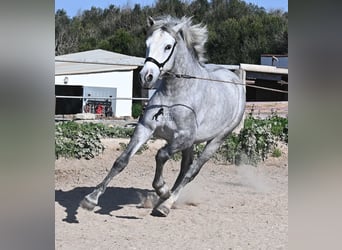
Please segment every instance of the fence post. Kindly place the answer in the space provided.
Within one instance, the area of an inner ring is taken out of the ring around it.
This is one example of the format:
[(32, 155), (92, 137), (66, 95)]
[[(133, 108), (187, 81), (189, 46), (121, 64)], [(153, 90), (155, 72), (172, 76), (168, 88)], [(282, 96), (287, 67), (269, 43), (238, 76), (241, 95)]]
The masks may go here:
[[(246, 72), (245, 70), (241, 68), (241, 64), (238, 71), (237, 69), (237, 73), (240, 79), (241, 83), (243, 83), (245, 86), (244, 87), (246, 91)], [(245, 115), (245, 111), (244, 110), (243, 116), (239, 124), (233, 131), (234, 133), (238, 134), (244, 126)]]

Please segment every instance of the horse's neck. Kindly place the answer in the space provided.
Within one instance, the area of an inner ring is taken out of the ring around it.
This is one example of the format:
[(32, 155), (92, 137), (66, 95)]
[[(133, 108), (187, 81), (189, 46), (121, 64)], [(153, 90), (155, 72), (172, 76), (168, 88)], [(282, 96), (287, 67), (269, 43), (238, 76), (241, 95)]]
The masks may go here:
[[(175, 56), (175, 61), (174, 66), (171, 72), (175, 74), (180, 74), (194, 76), (202, 76), (204, 71), (203, 67), (201, 67), (198, 61), (186, 50), (182, 51), (182, 50), (177, 52)], [(189, 80), (174, 77), (172, 73), (170, 78), (169, 76), (164, 79), (164, 83), (162, 87), (162, 90), (165, 95), (173, 96), (182, 93), (190, 87), (188, 82)]]
[(186, 45), (183, 45), (180, 50), (179, 50), (175, 56), (174, 70), (173, 68), (174, 73), (182, 74), (193, 75), (201, 74), (201, 68), (200, 64), (197, 59), (195, 59), (193, 55), (192, 56), (188, 49), (184, 47)]

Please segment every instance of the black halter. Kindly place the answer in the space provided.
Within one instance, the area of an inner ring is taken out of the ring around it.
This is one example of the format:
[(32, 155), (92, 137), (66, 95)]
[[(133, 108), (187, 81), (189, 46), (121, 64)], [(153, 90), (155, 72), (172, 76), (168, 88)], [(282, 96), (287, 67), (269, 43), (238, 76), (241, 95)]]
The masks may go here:
[(145, 60), (144, 64), (149, 61), (150, 62), (151, 62), (157, 65), (160, 70), (162, 70), (165, 64), (168, 62), (172, 55), (174, 51), (175, 47), (177, 43), (177, 42), (176, 40), (172, 48), (171, 52), (166, 60), (162, 63), (160, 63), (155, 59), (151, 57), (147, 57)]

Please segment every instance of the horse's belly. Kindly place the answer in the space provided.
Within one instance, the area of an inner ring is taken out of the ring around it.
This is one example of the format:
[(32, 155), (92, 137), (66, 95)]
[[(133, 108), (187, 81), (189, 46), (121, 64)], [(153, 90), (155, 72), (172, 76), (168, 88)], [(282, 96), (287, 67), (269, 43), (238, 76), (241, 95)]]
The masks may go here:
[(174, 137), (174, 133), (172, 129), (167, 127), (157, 127), (155, 130), (153, 135), (157, 138), (167, 140), (165, 141), (170, 141)]
[(239, 111), (227, 105), (225, 109), (223, 109), (219, 112), (214, 111), (210, 112), (208, 111), (206, 115), (202, 118), (199, 124), (196, 135), (196, 142), (201, 142), (210, 140), (221, 134), (226, 128), (231, 126), (236, 127), (239, 123), (240, 119), (239, 118), (241, 115)]
[(216, 137), (222, 130), (223, 129), (210, 129), (210, 131), (209, 131), (205, 128), (201, 128), (203, 129), (199, 129), (196, 135), (195, 142), (198, 143), (207, 141), (212, 139)]

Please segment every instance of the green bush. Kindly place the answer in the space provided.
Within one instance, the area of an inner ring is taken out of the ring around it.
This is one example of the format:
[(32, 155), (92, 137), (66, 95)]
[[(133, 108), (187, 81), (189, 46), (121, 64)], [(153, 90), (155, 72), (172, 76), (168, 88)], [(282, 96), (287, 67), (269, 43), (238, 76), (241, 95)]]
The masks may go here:
[(137, 103), (133, 103), (132, 106), (132, 117), (134, 118), (138, 118), (142, 113), (143, 108), (141, 102)]
[(277, 158), (281, 156), (282, 154), (281, 150), (278, 148), (274, 148), (273, 152), (272, 153), (272, 157), (276, 157)]
[(80, 124), (73, 122), (62, 122), (64, 123), (57, 124), (55, 130), (55, 155), (57, 159), (61, 157), (70, 158), (75, 158), (79, 159), (82, 158), (89, 159), (93, 158), (104, 150), (104, 146), (102, 144), (100, 139), (101, 135), (100, 131), (103, 129), (92, 124)]
[(245, 163), (256, 165), (259, 161), (264, 160), (268, 157), (267, 156), (271, 151), (277, 144), (276, 139), (277, 141), (277, 136), (273, 135), (271, 129), (271, 125), (267, 123), (263, 123), (259, 124), (254, 122), (251, 127), (242, 129), (239, 134), (240, 144), (240, 148), (242, 152), (246, 155), (248, 160)]
[[(136, 153), (138, 155), (142, 154), (145, 151), (149, 149), (149, 145), (148, 147), (147, 143), (146, 143), (142, 145)], [(121, 142), (119, 143), (121, 151), (123, 151), (127, 148), (128, 144)]]
[(133, 135), (134, 131), (134, 127), (129, 127), (129, 128), (117, 126), (106, 127), (102, 133), (101, 134), (103, 137), (108, 138), (129, 138)]
[[(233, 133), (227, 137), (221, 146), (215, 154), (214, 159), (221, 162), (228, 162), (238, 164), (242, 163), (255, 165), (259, 162), (264, 160), (271, 154), (277, 154), (276, 147), (279, 141), (288, 142), (288, 118), (280, 117), (275, 113), (265, 119), (255, 118), (252, 113), (246, 117), (243, 128), (238, 135)], [(127, 128), (116, 126), (110, 126), (102, 124), (88, 123), (65, 122), (56, 124), (55, 137), (55, 152), (56, 158), (63, 157), (69, 158), (70, 157), (79, 159), (81, 158), (90, 159), (103, 152), (104, 148), (101, 142), (101, 138), (130, 138), (134, 132), (134, 127)], [(194, 146), (194, 154), (196, 158), (203, 150), (206, 144), (202, 143)], [(180, 152), (172, 156), (172, 160), (181, 160), (181, 154)], [(147, 149), (147, 145), (144, 146), (139, 153)]]
[[(205, 143), (202, 143), (194, 145), (194, 158), (198, 157), (203, 150), (206, 144)], [(175, 161), (178, 161), (182, 159), (182, 152), (180, 151), (176, 153), (171, 156), (171, 159)]]
[(243, 128), (238, 135), (234, 133), (228, 136), (216, 154), (215, 159), (225, 160), (226, 161), (237, 164), (243, 163), (248, 164), (257, 165), (258, 162), (263, 161), (273, 152), (279, 141), (288, 142), (288, 119), (277, 115), (275, 112), (265, 119), (255, 118), (251, 112), (245, 119)]
[(240, 152), (241, 151), (240, 138), (238, 134), (234, 133), (233, 133), (228, 136), (215, 154), (214, 159), (219, 162), (229, 162), (234, 163), (239, 162)]
[(61, 157), (70, 158), (75, 158), (79, 159), (82, 158), (89, 159), (93, 158), (103, 152), (104, 148), (103, 144), (101, 142), (101, 138), (128, 138), (134, 133), (134, 128), (110, 127), (103, 124), (91, 123), (77, 123), (73, 121), (68, 122), (64, 122), (56, 124), (55, 129), (55, 156), (57, 159)]

